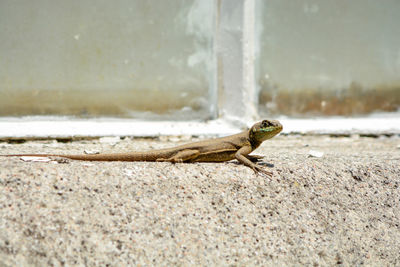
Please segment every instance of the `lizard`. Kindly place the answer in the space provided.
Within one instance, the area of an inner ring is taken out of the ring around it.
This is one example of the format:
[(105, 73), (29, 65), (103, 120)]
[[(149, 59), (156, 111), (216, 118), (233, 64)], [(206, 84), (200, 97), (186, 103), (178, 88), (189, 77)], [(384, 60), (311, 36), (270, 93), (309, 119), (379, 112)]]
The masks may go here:
[(252, 155), (248, 155), (253, 151), (260, 146), (262, 142), (273, 137), (282, 131), (283, 127), (279, 121), (275, 120), (264, 120), (255, 124), (249, 129), (234, 135), (190, 143), (170, 148), (152, 150), (145, 152), (129, 152), (125, 153), (97, 154), (66, 155), (58, 154), (18, 154), (0, 155), (1, 156), (24, 156), (47, 157), (58, 157), (67, 159), (87, 161), (149, 161), (179, 163), (206, 162), (222, 162), (236, 159), (241, 163), (251, 168), (256, 173), (262, 173), (272, 177), (272, 172), (263, 168), (255, 163), (264, 156)]

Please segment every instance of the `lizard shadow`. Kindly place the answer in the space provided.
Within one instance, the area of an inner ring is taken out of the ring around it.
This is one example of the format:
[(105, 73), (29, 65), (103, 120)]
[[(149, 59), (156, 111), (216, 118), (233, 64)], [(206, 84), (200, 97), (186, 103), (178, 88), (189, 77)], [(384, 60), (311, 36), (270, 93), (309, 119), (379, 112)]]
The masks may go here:
[(274, 166), (274, 164), (266, 162), (257, 162), (257, 164), (261, 166), (265, 166), (271, 168), (275, 167)]
[[(260, 166), (271, 168), (275, 167), (275, 165), (271, 163), (258, 161), (252, 161), (256, 164)], [(229, 163), (232, 163), (238, 165), (243, 165), (243, 164), (237, 161), (229, 161)]]

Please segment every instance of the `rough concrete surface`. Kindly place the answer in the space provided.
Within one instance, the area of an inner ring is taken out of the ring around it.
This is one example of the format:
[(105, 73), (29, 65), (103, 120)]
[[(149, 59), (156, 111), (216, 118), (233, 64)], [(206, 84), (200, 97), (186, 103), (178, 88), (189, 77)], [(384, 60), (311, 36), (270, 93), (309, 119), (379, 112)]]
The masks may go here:
[[(347, 266), (400, 266), (400, 140), (398, 136), (373, 138), (355, 136), (345, 137), (313, 136), (279, 136), (266, 142), (254, 153), (267, 156), (261, 162), (265, 167), (270, 166), (274, 173), (272, 178), (254, 174), (252, 170), (235, 162), (183, 164), (132, 162), (90, 162), (70, 161), (66, 163), (23, 161), (18, 157), (0, 157), (0, 266), (122, 266), (126, 265), (157, 266), (274, 266), (278, 265)], [(112, 139), (107, 139), (61, 143), (54, 141), (32, 141), (19, 144), (0, 143), (0, 154), (15, 153), (81, 153), (85, 150), (104, 152), (121, 152), (166, 147), (188, 142), (188, 138), (143, 139)]]

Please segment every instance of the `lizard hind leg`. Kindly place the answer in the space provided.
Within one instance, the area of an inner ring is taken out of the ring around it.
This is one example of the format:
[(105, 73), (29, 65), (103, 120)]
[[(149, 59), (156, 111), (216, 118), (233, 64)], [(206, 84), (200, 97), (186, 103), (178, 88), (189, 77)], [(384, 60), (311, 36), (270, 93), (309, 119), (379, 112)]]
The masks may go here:
[(188, 150), (183, 150), (178, 152), (169, 158), (160, 158), (155, 161), (159, 162), (167, 162), (176, 163), (189, 162), (195, 159), (200, 153), (198, 150), (192, 150), (186, 149)]

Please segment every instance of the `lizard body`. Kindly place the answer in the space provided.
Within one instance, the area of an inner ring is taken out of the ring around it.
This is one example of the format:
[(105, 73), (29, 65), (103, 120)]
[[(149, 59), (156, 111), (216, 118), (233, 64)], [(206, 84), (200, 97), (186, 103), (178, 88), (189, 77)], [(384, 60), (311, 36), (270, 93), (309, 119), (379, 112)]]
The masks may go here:
[(161, 149), (144, 152), (136, 152), (86, 155), (72, 155), (50, 154), (22, 154), (0, 155), (3, 156), (13, 156), (60, 157), (74, 160), (95, 161), (162, 161), (175, 163), (180, 162), (190, 163), (193, 162), (221, 162), (236, 159), (243, 164), (251, 168), (256, 172), (261, 172), (268, 175), (272, 175), (272, 173), (262, 168), (253, 162), (263, 157), (249, 154), (260, 146), (262, 142), (273, 137), (282, 130), (282, 126), (277, 120), (264, 120), (253, 125), (250, 129), (234, 135), (208, 140), (190, 143), (171, 148)]

